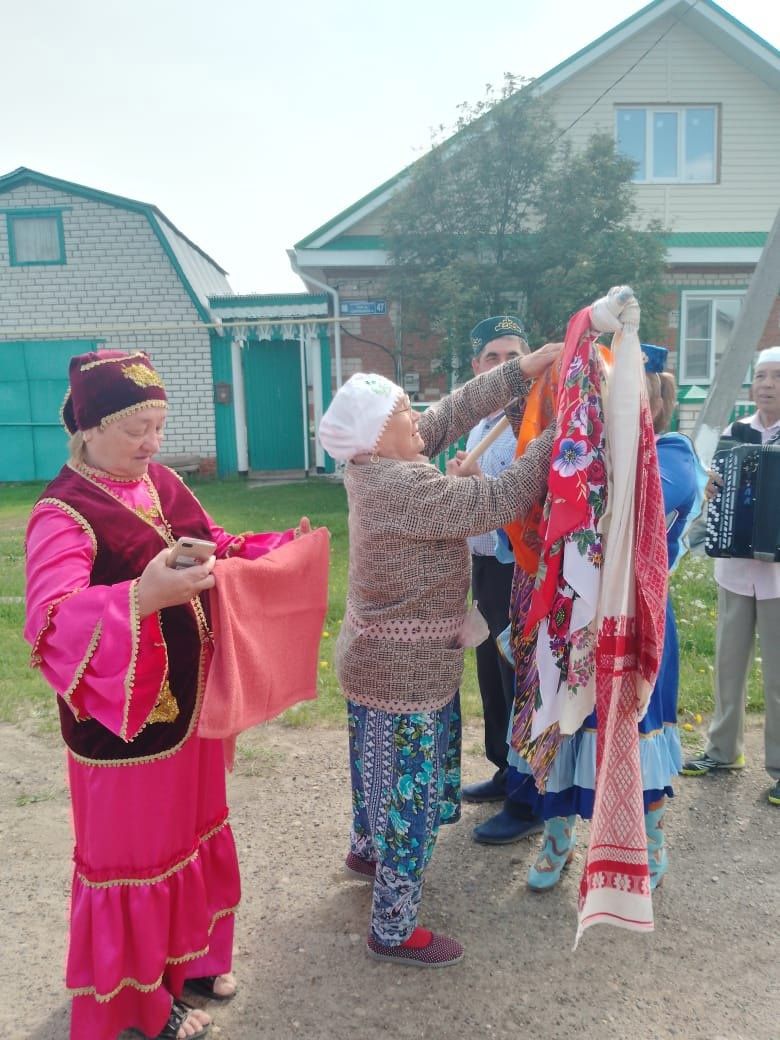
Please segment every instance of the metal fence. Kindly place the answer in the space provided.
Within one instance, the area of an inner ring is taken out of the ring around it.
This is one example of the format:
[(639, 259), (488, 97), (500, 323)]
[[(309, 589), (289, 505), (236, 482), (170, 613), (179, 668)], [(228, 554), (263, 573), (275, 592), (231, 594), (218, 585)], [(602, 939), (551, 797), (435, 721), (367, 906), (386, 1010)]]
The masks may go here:
[(753, 413), (757, 409), (754, 403), (750, 401), (738, 401), (735, 405), (730, 417), (729, 422), (735, 421)]

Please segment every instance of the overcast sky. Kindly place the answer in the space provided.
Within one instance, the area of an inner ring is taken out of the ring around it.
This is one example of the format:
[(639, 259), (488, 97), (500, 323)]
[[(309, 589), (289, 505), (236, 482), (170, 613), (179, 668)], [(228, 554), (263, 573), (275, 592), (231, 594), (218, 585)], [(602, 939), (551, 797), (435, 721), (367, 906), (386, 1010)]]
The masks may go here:
[[(459, 102), (479, 100), (487, 83), (500, 84), (505, 71), (537, 77), (644, 6), (632, 0), (397, 0), (381, 4), (352, 0), (126, 0), (122, 3), (103, 0), (8, 0), (2, 13), (3, 56), (0, 73), (4, 101), (0, 137), (0, 174), (21, 166), (156, 205), (188, 236), (225, 268), (236, 293), (302, 291), (300, 280), (290, 272), (285, 250), (415, 159), (427, 145), (432, 127), (454, 122)], [(780, 47), (780, 4), (775, 0), (729, 0), (721, 5), (775, 47)]]

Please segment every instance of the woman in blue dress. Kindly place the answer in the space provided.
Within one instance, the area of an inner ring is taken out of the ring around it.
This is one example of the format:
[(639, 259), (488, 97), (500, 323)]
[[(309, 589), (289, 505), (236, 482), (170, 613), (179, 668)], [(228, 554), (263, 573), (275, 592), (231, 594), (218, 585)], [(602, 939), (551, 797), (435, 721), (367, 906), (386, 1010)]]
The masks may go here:
[[(530, 767), (510, 745), (507, 795), (514, 803), (525, 806), (545, 822), (541, 848), (528, 876), (528, 886), (538, 891), (552, 888), (571, 859), (576, 839), (576, 817), (592, 818), (596, 769), (596, 713), (589, 716), (577, 733), (564, 738), (550, 772), (545, 794), (538, 794)], [(677, 723), (679, 652), (675, 619), (670, 595), (667, 599), (664, 647), (659, 671), (646, 714), (639, 724), (641, 767), (651, 889), (657, 888), (669, 865), (664, 841), (663, 822), (668, 798), (673, 796), (672, 782), (681, 767), (681, 749)], [(686, 550), (684, 535), (701, 510), (707, 476), (687, 436), (666, 432), (676, 403), (675, 378), (664, 370), (668, 351), (664, 347), (642, 344), (649, 399), (654, 421), (658, 459), (666, 514), (669, 567), (671, 572)]]

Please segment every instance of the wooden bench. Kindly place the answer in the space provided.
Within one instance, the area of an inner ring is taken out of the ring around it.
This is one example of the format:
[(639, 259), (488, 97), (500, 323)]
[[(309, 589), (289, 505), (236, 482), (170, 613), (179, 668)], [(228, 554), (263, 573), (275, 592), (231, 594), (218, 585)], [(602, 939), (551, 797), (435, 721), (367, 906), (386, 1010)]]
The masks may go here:
[(190, 474), (199, 472), (200, 462), (200, 456), (193, 454), (164, 454), (156, 457), (156, 461), (174, 470), (180, 474)]

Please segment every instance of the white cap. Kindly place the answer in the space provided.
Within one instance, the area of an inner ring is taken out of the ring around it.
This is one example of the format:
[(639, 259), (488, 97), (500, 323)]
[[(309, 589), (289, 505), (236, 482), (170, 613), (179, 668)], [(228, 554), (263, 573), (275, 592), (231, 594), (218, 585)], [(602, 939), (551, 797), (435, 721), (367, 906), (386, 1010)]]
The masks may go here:
[(349, 378), (337, 392), (321, 420), (318, 431), (319, 440), (325, 450), (337, 461), (346, 461), (359, 454), (373, 452), (398, 402), (404, 395), (402, 388), (382, 375), (374, 374), (356, 373)]
[(761, 350), (755, 363), (754, 369), (763, 364), (770, 363), (780, 364), (780, 346), (774, 346)]

